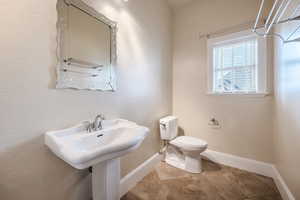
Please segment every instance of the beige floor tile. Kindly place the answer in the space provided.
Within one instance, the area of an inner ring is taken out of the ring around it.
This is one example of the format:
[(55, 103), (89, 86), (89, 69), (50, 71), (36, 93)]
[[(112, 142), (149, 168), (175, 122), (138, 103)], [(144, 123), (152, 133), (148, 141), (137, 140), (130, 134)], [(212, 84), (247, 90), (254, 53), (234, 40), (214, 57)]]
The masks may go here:
[(135, 187), (126, 194), (121, 200), (282, 200), (276, 187), (272, 179), (252, 173), (237, 169), (217, 164), (210, 161), (203, 160), (203, 173), (199, 174), (192, 174), (176, 168), (162, 162)]

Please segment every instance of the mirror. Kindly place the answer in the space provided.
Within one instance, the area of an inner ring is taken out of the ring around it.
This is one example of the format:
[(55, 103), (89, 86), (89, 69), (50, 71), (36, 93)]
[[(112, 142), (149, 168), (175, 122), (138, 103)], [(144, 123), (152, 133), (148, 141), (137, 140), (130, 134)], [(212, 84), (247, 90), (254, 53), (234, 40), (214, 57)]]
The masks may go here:
[(57, 6), (58, 16), (58, 21), (57, 26), (58, 32), (57, 36), (58, 40), (58, 48), (57, 53), (58, 57), (57, 76), (56, 88), (67, 88), (93, 90), (106, 91), (115, 91), (116, 87), (114, 69), (116, 65), (116, 37), (117, 27), (116, 23), (110, 20), (80, 0), (58, 0)]

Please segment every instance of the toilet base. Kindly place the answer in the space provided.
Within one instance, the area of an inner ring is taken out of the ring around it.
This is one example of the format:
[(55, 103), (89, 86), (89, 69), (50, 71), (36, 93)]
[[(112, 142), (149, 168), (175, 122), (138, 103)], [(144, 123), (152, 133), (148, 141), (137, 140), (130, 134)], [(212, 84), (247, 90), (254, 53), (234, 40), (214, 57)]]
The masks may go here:
[(192, 173), (201, 173), (202, 171), (202, 161), (200, 155), (195, 157), (190, 157), (192, 156), (185, 155), (181, 152), (177, 150), (173, 147), (169, 146), (165, 153), (165, 159), (164, 159), (166, 163), (172, 166), (183, 170)]

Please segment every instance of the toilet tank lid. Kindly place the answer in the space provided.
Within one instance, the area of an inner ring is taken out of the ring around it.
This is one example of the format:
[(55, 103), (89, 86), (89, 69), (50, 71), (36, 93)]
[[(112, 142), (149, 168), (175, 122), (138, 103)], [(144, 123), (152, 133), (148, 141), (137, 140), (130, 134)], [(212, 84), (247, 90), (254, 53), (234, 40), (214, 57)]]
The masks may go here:
[(165, 117), (161, 119), (160, 120), (161, 123), (165, 123), (170, 121), (175, 120), (178, 118), (174, 116), (168, 116), (166, 117)]

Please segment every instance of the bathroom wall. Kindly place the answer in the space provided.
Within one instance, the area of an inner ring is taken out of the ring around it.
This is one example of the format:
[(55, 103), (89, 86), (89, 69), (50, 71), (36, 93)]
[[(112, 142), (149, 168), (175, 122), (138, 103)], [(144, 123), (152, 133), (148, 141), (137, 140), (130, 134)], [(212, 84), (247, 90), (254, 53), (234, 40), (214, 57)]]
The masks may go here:
[[(179, 117), (179, 123), (185, 134), (197, 137), (207, 141), (210, 149), (217, 151), (262, 161), (273, 162), (272, 105), (272, 96), (264, 97), (230, 96), (219, 96), (207, 95), (207, 79), (206, 72), (207, 68), (206, 61), (207, 54), (206, 49), (206, 39), (199, 38), (200, 34), (214, 33), (227, 28), (229, 30), (224, 32), (241, 30), (250, 22), (254, 22), (260, 4), (259, 0), (203, 0), (199, 1), (193, 1), (185, 6), (175, 11), (174, 23), (173, 52), (173, 113)], [(214, 117), (221, 122), (221, 129), (211, 129), (208, 125), (209, 119)], [(270, 0), (267, 4), (270, 8)]]
[(171, 52), (171, 13), (165, 1), (157, 0), (146, 1), (134, 0), (125, 3), (121, 0), (90, 0), (89, 3), (101, 12), (119, 23), (118, 44), (118, 66), (117, 70), (118, 88), (116, 93), (67, 90), (54, 90), (55, 83), (56, 47), (56, 0), (26, 0), (20, 1), (2, 0), (0, 7), (1, 16), (0, 47), (1, 57), (0, 66), (0, 199), (11, 200), (87, 200), (91, 197), (90, 176), (88, 172), (74, 169), (53, 155), (43, 143), (43, 135), (46, 131), (64, 128), (75, 124), (82, 120), (94, 118), (96, 114), (103, 113), (109, 118), (119, 117), (128, 119), (151, 128), (151, 133), (139, 149), (122, 159), (122, 176), (126, 174), (158, 151), (159, 145), (158, 119), (171, 113), (172, 87)]
[[(281, 175), (296, 199), (300, 199), (300, 177), (299, 173), (300, 165), (300, 158), (299, 154), (300, 150), (300, 115), (299, 111), (300, 103), (300, 60), (299, 56), (300, 48), (300, 43), (295, 43), (283, 44), (278, 38), (275, 42), (274, 66), (275, 68), (275, 98), (274, 111), (275, 121), (274, 125), (275, 153), (275, 164)], [(299, 22), (293, 22), (278, 26), (277, 26), (275, 31), (283, 35), (285, 38), (300, 25)], [(299, 30), (291, 39), (293, 39), (300, 36)], [(291, 2), (296, 5), (300, 3), (300, 0)], [(292, 14), (290, 9), (287, 14), (288, 15)], [(295, 6), (291, 6), (291, 8), (295, 8)]]

